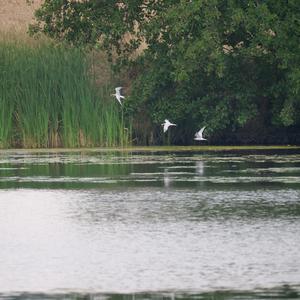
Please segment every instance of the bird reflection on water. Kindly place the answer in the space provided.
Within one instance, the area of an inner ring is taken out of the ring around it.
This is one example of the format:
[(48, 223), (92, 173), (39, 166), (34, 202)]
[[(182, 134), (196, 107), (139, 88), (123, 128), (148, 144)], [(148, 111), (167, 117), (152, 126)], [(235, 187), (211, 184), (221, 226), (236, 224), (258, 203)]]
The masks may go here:
[(165, 170), (164, 168), (163, 181), (164, 183), (164, 187), (169, 188), (171, 184), (172, 180), (172, 179), (169, 173), (168, 168), (166, 168)]
[(200, 176), (204, 175), (204, 162), (202, 161), (196, 161), (196, 174), (198, 175), (202, 175)]

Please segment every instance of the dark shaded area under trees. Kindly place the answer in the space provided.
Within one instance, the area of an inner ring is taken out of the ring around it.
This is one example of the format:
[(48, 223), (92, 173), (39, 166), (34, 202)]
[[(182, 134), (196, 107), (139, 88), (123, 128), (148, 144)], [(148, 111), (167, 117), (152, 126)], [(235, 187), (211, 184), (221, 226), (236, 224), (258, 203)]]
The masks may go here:
[[(30, 32), (35, 33), (42, 32), (56, 40), (66, 42), (78, 47), (98, 47), (106, 50), (116, 71), (127, 69), (131, 84), (124, 107), (124, 112), (128, 121), (133, 123), (134, 135), (138, 144), (160, 144), (167, 141), (177, 144), (192, 144), (195, 132), (202, 126), (207, 125), (206, 135), (212, 144), (300, 144), (300, 6), (298, 0), (180, 0), (150, 0), (104, 1), (46, 0), (41, 8), (36, 11), (36, 23), (31, 25)], [(160, 125), (166, 117), (179, 125), (170, 132), (168, 137), (164, 137)]]

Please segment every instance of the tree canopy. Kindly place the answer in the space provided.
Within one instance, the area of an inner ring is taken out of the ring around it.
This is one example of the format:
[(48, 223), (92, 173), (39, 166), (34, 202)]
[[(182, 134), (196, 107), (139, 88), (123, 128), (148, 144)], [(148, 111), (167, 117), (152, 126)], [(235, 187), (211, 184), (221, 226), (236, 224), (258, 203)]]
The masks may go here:
[[(162, 138), (159, 128), (160, 123), (166, 118), (171, 118), (175, 123), (179, 123), (177, 134), (172, 136), (173, 143), (191, 143), (194, 132), (201, 126), (207, 125), (207, 132), (216, 140), (224, 137), (225, 132), (235, 133), (243, 128), (252, 128), (253, 133), (268, 128), (298, 128), (300, 124), (300, 10), (299, 0), (145, 0), (107, 1), (45, 0), (44, 4), (36, 12), (36, 23), (30, 27), (31, 32), (42, 32), (54, 39), (67, 42), (76, 46), (91, 46), (105, 49), (116, 66), (128, 68), (132, 81), (131, 94), (124, 107), (128, 118), (134, 117), (135, 130), (140, 142), (149, 143), (155, 142), (160, 143)], [(251, 142), (265, 143), (269, 141), (257, 138)]]

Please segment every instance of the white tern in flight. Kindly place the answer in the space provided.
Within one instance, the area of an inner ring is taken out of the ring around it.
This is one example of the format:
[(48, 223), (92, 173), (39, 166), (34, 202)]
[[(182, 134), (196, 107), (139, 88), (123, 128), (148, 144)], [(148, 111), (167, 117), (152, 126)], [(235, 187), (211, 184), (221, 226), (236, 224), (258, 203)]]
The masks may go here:
[(168, 130), (169, 126), (177, 126), (177, 125), (170, 122), (169, 120), (165, 119), (164, 123), (160, 125), (164, 126), (163, 127), (164, 134), (167, 130)]
[(120, 104), (121, 105), (122, 105), (121, 98), (124, 99), (125, 99), (125, 97), (121, 95), (120, 90), (121, 92), (122, 87), (116, 87), (115, 89), (116, 93), (114, 94), (112, 94), (113, 97), (114, 95)]
[(196, 132), (194, 140), (200, 141), (204, 140), (208, 140), (204, 138), (203, 137), (203, 132), (206, 126), (202, 127), (198, 132)]

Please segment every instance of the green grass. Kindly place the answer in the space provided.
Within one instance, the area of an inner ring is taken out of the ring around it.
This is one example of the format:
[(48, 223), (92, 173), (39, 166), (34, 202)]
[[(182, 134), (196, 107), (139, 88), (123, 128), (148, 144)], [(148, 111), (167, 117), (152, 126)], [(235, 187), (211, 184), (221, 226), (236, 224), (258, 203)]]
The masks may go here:
[(46, 42), (35, 43), (31, 44), (25, 41), (0, 39), (0, 108), (0, 148), (34, 148), (69, 147), (111, 147), (128, 145), (131, 133), (124, 130), (125, 125), (122, 116), (122, 110), (114, 98), (110, 96), (113, 90), (111, 86), (103, 85), (97, 88), (90, 73), (91, 67), (91, 62), (88, 55), (78, 49), (63, 46), (59, 46)]
[(207, 146), (202, 146), (138, 146), (130, 147), (132, 146), (122, 147), (110, 147), (76, 148), (70, 148), (34, 149), (12, 149), (0, 150), (0, 154), (13, 153), (57, 153), (94, 152), (154, 152), (215, 152), (234, 151), (238, 152), (243, 151), (247, 151), (282, 150), (295, 150), (300, 151), (300, 146), (281, 145), (265, 146), (257, 145), (259, 146)]

